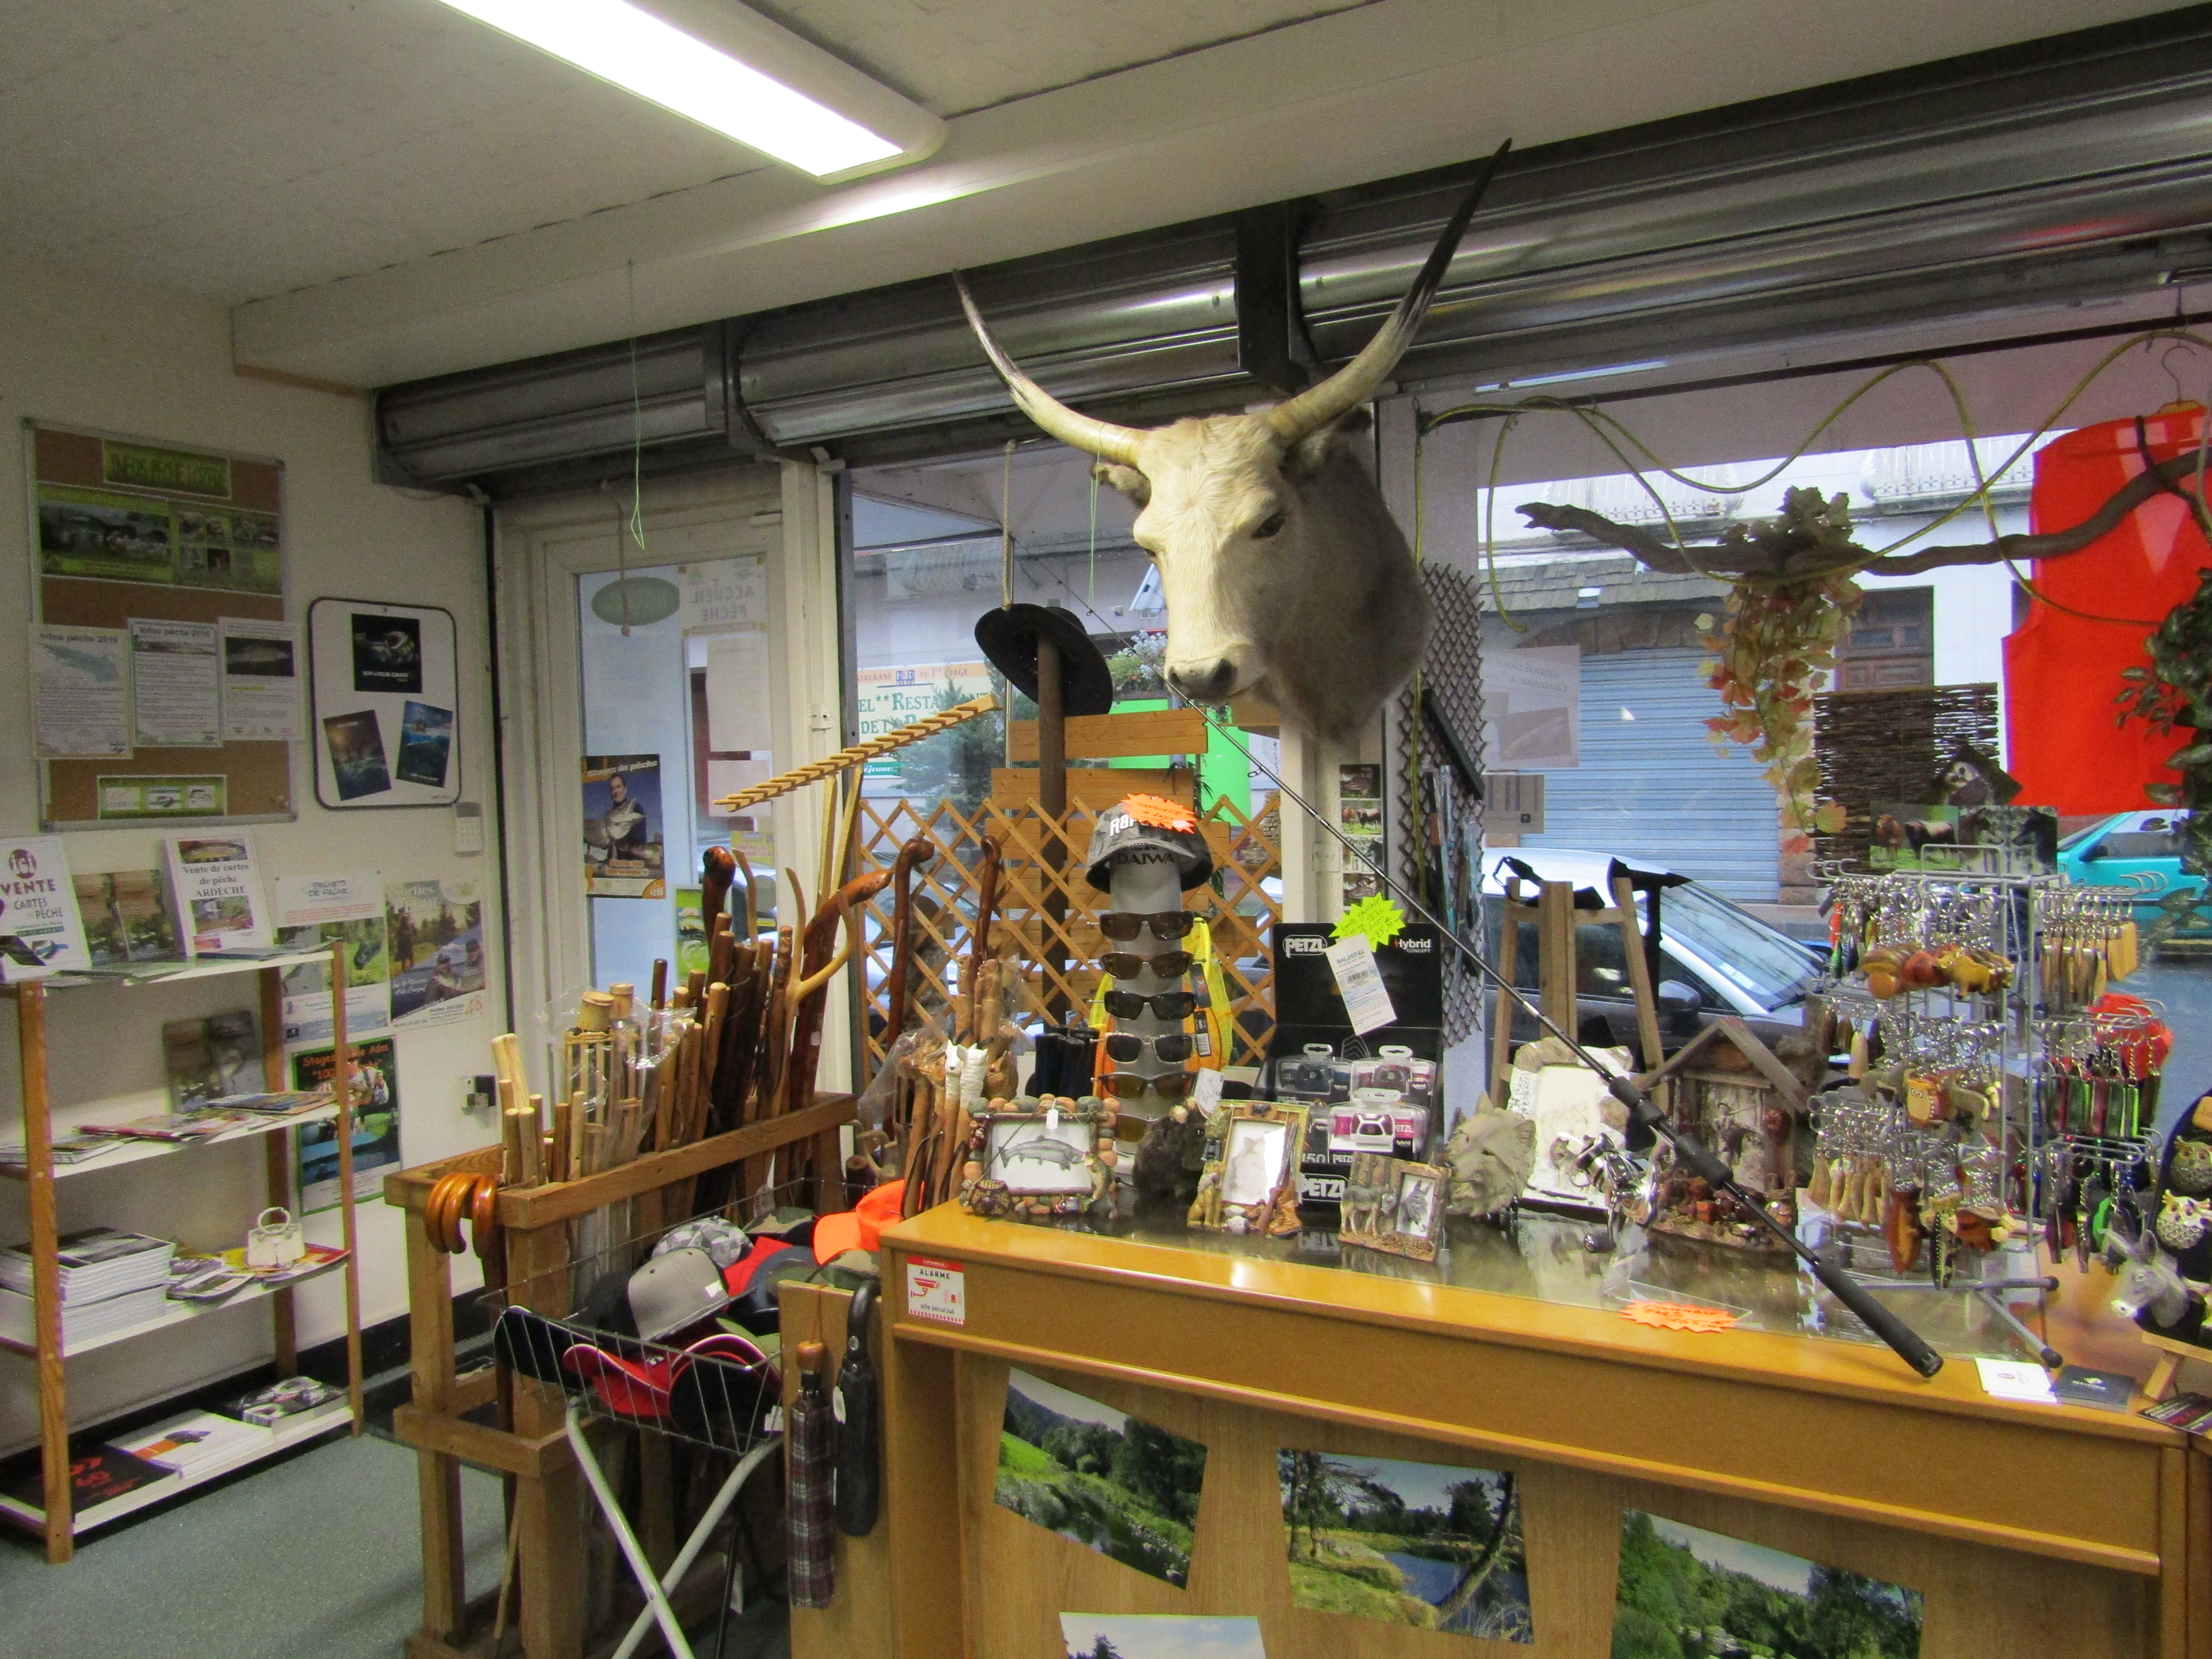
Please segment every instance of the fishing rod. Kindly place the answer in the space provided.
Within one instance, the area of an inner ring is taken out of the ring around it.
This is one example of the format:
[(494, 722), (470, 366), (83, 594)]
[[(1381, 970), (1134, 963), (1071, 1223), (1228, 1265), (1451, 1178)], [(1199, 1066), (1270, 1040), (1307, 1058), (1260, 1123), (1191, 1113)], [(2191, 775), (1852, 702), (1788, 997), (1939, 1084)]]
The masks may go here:
[(1565, 1045), (1578, 1062), (1599, 1075), (1609, 1093), (1628, 1113), (1632, 1121), (1666, 1140), (1682, 1165), (1749, 1212), (1807, 1265), (1817, 1280), (1917, 1373), (1932, 1378), (1945, 1361), (1919, 1334), (1843, 1270), (1823, 1261), (1766, 1208), (1761, 1199), (1738, 1183), (1731, 1169), (1698, 1139), (1675, 1126), (1629, 1078), (1610, 1073), (1580, 1042), (1557, 1025), (1532, 1001), (1385, 871), (1381, 861), (1344, 835), (1267, 763), (1257, 759), (1231, 728), (1203, 706), (1194, 705), (1212, 730), (1218, 733), (1348, 853), (1358, 858), (1383, 886), (1458, 951), (1480, 973), (1531, 1017), (1544, 1033)]

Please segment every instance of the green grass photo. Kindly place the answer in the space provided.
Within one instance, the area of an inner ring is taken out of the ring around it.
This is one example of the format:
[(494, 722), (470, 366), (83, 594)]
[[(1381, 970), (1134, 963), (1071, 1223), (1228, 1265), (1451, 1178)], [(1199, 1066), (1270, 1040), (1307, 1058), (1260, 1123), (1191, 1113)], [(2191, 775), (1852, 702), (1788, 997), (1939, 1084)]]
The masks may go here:
[(1923, 1601), (1918, 1591), (1639, 1511), (1627, 1510), (1624, 1521), (1613, 1644), (1613, 1659), (1918, 1659)]
[(1278, 1455), (1293, 1602), (1298, 1607), (1422, 1629), (1526, 1644), (1534, 1642), (1517, 1486), (1512, 1474), (1471, 1467), (1340, 1456), (1286, 1449)]
[(1205, 1447), (1017, 1369), (1011, 1370), (994, 1495), (998, 1504), (1110, 1559), (1178, 1587), (1187, 1584), (1206, 1455)]

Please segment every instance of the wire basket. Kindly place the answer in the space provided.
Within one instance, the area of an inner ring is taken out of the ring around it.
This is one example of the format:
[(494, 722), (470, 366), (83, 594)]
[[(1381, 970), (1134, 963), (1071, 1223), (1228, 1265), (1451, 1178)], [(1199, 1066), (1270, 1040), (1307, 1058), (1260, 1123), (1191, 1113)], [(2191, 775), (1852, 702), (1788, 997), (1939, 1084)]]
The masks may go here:
[(649, 1235), (571, 1260), (551, 1273), (485, 1292), (494, 1315), (494, 1357), (519, 1376), (562, 1392), (583, 1416), (652, 1430), (709, 1450), (741, 1457), (779, 1430), (780, 1370), (754, 1338), (725, 1328), (711, 1314), (659, 1340), (646, 1340), (625, 1327), (629, 1275), (651, 1255), (656, 1237)]

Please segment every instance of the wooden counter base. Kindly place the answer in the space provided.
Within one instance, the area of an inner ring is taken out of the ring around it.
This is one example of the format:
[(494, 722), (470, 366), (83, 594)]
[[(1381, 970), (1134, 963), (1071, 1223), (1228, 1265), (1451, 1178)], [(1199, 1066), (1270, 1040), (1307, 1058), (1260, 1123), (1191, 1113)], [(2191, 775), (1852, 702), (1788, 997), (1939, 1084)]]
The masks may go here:
[[(1443, 1652), (1439, 1636), (1291, 1607), (1275, 1464), (1280, 1448), (1477, 1464), (1520, 1477), (1536, 1637), (1531, 1659), (1608, 1654), (1621, 1510), (1635, 1507), (1923, 1590), (1926, 1659), (1985, 1659), (1993, 1652), (2179, 1656), (2212, 1652), (2212, 1621), (2191, 1616), (2189, 1515), (2212, 1498), (2212, 1468), (2178, 1435), (2133, 1416), (1990, 1401), (1967, 1363), (1923, 1381), (1881, 1348), (1754, 1332), (1704, 1335), (1646, 1329), (1609, 1312), (1320, 1267), (980, 1221), (946, 1207), (885, 1234), (889, 1508), (901, 1656), (1035, 1656), (1059, 1640), (1059, 1611), (1255, 1613), (1272, 1659)], [(999, 1509), (991, 1498), (1007, 1365), (1038, 1372), (1210, 1448), (1189, 1589), (1178, 1591)], [(915, 1316), (905, 1305), (908, 1257), (957, 1264), (964, 1273), (964, 1319), (956, 1325)]]

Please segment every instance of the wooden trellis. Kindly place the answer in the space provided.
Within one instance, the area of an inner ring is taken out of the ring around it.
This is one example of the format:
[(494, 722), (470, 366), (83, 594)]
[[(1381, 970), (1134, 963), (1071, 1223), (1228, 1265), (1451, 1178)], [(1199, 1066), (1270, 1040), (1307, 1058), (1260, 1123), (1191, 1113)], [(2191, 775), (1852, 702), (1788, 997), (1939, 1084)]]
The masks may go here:
[[(987, 799), (970, 815), (945, 799), (864, 798), (860, 807), (860, 854), (866, 866), (890, 867), (903, 844), (919, 835), (934, 849), (915, 867), (912, 888), (919, 957), (909, 979), (914, 1011), (941, 1032), (956, 975), (969, 951), (983, 838), (995, 838), (1002, 850), (993, 943), (1002, 957), (1012, 953), (1017, 969), (1009, 1005), (1026, 1016), (1043, 1015), (1056, 994), (1067, 1007), (1086, 1012), (1099, 981), (1097, 958), (1107, 947), (1095, 919), (1108, 900), (1085, 879), (1082, 864), (1097, 808), (1075, 802), (1056, 823), (1066, 867), (1054, 871), (1047, 860), (1055, 826), (1034, 804)], [(1270, 938), (1280, 909), (1261, 883), (1281, 873), (1279, 813), (1272, 794), (1249, 819), (1218, 799), (1198, 815), (1218, 867), (1215, 887), (1188, 895), (1187, 903), (1207, 920), (1231, 1007), (1231, 1064), (1256, 1065), (1264, 1058), (1275, 1021)], [(894, 897), (889, 889), (866, 903), (864, 1040), (867, 1071), (872, 1073), (884, 1060)], [(1064, 914), (1055, 921), (1045, 901), (1054, 888), (1064, 896)], [(1056, 969), (1047, 960), (1055, 942), (1066, 965)]]

